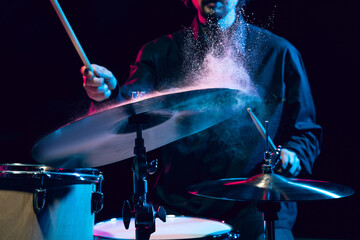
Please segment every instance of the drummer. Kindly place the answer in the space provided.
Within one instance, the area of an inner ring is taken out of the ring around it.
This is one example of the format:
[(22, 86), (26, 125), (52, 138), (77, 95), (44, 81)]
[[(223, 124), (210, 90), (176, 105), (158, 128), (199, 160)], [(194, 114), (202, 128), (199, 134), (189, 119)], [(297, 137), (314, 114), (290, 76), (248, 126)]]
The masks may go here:
[[(85, 89), (88, 95), (96, 104), (109, 102), (109, 99), (130, 99), (133, 91), (146, 93), (197, 84), (203, 86), (222, 85), (227, 88), (229, 82), (237, 84), (242, 91), (258, 97), (263, 101), (252, 107), (261, 121), (269, 120), (270, 124), (269, 132), (276, 145), (282, 145), (281, 158), (282, 167), (279, 172), (289, 177), (304, 177), (310, 175), (315, 159), (319, 156), (322, 129), (315, 121), (315, 109), (308, 80), (301, 57), (297, 49), (286, 40), (268, 31), (244, 22), (240, 9), (244, 6), (245, 0), (212, 1), (202, 0), (181, 0), (189, 7), (194, 7), (198, 12), (189, 28), (159, 38), (144, 45), (139, 52), (128, 79), (122, 86), (118, 86), (117, 80), (108, 69), (94, 64), (94, 78), (82, 68)], [(233, 202), (208, 199), (190, 195), (186, 190), (191, 185), (209, 180), (237, 177), (249, 177), (261, 172), (260, 166), (263, 161), (264, 142), (249, 118), (235, 117), (205, 131), (167, 145), (157, 150), (160, 168), (157, 174), (156, 184), (149, 188), (150, 200), (165, 207), (168, 214), (184, 215), (223, 220), (230, 224), (240, 233), (241, 239), (264, 239), (264, 226), (262, 218), (254, 203)], [(275, 239), (294, 239), (292, 231), (297, 212), (295, 203), (282, 203), (279, 218), (275, 224)]]

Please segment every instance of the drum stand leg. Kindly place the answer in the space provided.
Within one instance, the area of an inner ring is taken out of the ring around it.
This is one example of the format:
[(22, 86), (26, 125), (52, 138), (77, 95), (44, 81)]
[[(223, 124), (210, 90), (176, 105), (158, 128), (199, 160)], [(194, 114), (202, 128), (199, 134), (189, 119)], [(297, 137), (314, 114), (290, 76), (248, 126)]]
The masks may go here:
[(259, 203), (257, 206), (258, 210), (263, 213), (263, 216), (265, 224), (265, 239), (268, 240), (275, 240), (275, 222), (278, 218), (277, 213), (279, 212), (280, 208), (280, 203), (275, 202), (271, 202), (269, 203)]
[[(135, 214), (135, 222), (136, 240), (149, 240), (150, 236), (155, 230), (155, 220), (156, 216), (165, 222), (166, 220), (166, 214), (165, 209), (161, 207), (156, 211), (154, 210), (153, 205), (147, 203), (147, 182), (146, 178), (148, 173), (152, 171), (154, 164), (148, 164), (146, 158), (146, 151), (144, 145), (144, 140), (142, 137), (142, 123), (145, 123), (147, 120), (147, 116), (142, 114), (129, 118), (130, 123), (136, 124), (137, 134), (135, 141), (134, 153), (135, 155), (132, 168), (133, 174), (133, 190), (134, 194), (133, 198)], [(130, 221), (131, 216), (131, 212), (129, 203), (125, 202), (123, 206), (123, 217), (125, 228), (128, 229)]]

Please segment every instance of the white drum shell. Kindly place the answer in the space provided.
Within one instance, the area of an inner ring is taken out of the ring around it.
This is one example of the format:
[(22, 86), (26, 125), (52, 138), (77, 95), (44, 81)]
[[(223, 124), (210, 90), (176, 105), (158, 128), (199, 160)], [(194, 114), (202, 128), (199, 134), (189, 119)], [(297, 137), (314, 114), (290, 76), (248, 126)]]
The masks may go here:
[(61, 181), (55, 185), (50, 187), (45, 187), (46, 191), (46, 202), (45, 206), (39, 213), (35, 213), (33, 205), (33, 192), (36, 188), (33, 183), (25, 187), (21, 186), (32, 180), (25, 178), (24, 179), (18, 178), (14, 179), (5, 177), (3, 173), (0, 177), (0, 238), (4, 240), (77, 240), (81, 239), (88, 240), (93, 240), (94, 213), (92, 213), (91, 204), (92, 194), (96, 189), (95, 183), (77, 184), (70, 184), (62, 185)]

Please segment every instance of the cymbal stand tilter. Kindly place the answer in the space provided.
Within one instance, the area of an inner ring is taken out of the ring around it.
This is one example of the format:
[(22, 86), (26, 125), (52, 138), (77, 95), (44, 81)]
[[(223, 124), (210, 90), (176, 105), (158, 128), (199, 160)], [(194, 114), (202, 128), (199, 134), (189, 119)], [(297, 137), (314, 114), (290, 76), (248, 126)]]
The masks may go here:
[[(279, 220), (277, 214), (280, 210), (280, 203), (271, 201), (266, 201), (262, 202), (259, 202), (257, 205), (258, 210), (263, 213), (263, 217), (265, 224), (265, 240), (275, 240), (275, 220)], [(265, 163), (262, 166), (262, 174), (273, 174), (273, 164), (279, 160), (281, 151), (280, 147), (272, 152), (270, 149), (270, 143), (271, 139), (269, 139), (269, 125), (268, 121), (265, 121), (265, 127), (266, 131), (265, 144), (266, 149), (264, 155), (264, 159)]]
[[(139, 114), (129, 118), (129, 123), (136, 125), (137, 136), (135, 140), (134, 155), (133, 164), (132, 168), (133, 174), (133, 198), (135, 218), (135, 234), (136, 240), (149, 240), (152, 233), (155, 232), (155, 219), (156, 217), (160, 219), (164, 222), (166, 221), (166, 213), (163, 207), (159, 207), (158, 211), (155, 211), (152, 204), (147, 203), (147, 182), (146, 177), (148, 173), (152, 174), (156, 171), (157, 165), (157, 159), (148, 164), (146, 157), (146, 150), (144, 146), (144, 140), (142, 137), (142, 124), (148, 122), (149, 116), (145, 114)], [(129, 202), (125, 200), (122, 212), (125, 228), (128, 229), (132, 215)]]

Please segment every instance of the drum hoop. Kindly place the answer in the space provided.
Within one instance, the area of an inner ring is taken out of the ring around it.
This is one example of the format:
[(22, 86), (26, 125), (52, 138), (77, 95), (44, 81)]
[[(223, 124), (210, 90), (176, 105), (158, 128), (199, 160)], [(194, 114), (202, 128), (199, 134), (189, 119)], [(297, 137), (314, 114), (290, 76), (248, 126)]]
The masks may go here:
[(0, 165), (0, 178), (24, 178), (39, 179), (43, 177), (46, 180), (55, 180), (74, 181), (78, 183), (98, 183), (102, 181), (103, 177), (102, 173), (98, 170), (89, 168), (79, 169), (80, 168), (72, 169), (57, 169), (47, 166), (43, 165), (27, 164), (14, 163), (10, 164), (4, 164)]

